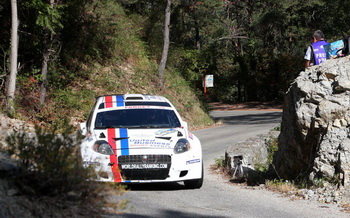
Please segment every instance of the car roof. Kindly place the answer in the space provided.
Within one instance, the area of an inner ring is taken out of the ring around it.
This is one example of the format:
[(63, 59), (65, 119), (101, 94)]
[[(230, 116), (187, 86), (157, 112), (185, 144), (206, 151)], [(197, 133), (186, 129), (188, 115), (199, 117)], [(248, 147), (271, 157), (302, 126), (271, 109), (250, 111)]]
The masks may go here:
[(96, 97), (96, 102), (98, 106), (98, 109), (127, 106), (156, 106), (169, 107), (173, 107), (169, 100), (162, 96), (143, 94), (115, 94), (113, 95), (105, 95)]

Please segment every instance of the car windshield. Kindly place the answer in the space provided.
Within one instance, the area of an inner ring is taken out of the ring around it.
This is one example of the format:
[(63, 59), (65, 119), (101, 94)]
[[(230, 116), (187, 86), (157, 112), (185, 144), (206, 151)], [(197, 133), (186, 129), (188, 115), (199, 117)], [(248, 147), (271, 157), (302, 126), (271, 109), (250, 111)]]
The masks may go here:
[(99, 129), (108, 128), (171, 128), (180, 127), (180, 122), (176, 115), (174, 111), (170, 110), (160, 109), (122, 109), (118, 110), (106, 111), (97, 113), (95, 124), (95, 128)]

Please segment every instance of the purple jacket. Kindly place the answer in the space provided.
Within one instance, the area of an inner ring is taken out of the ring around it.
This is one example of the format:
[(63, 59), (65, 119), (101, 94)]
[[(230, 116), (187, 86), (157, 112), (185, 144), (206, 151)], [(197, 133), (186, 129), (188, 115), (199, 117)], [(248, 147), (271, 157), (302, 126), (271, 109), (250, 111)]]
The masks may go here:
[(323, 41), (319, 41), (312, 43), (312, 48), (314, 60), (315, 65), (319, 65), (321, 63), (326, 60), (326, 53), (323, 47), (324, 45), (329, 44), (328, 42), (321, 40)]

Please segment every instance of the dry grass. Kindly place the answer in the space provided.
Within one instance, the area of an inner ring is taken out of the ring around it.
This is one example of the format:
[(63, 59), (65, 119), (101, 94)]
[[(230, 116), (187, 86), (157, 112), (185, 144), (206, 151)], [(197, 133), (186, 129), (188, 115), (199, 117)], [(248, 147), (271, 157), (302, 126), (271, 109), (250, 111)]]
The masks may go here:
[(275, 180), (267, 180), (265, 183), (266, 188), (273, 191), (279, 191), (277, 192), (287, 193), (292, 191), (296, 191), (297, 189), (293, 183), (287, 181)]

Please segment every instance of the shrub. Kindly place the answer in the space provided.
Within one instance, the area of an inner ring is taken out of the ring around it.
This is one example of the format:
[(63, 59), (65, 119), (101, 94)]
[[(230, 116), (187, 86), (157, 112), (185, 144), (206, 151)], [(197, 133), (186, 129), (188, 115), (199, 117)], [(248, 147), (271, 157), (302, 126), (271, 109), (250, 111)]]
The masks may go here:
[(54, 128), (46, 132), (38, 126), (34, 136), (23, 131), (14, 133), (7, 137), (6, 141), (9, 146), (5, 149), (9, 155), (17, 159), (21, 172), (16, 175), (16, 181), (30, 188), (30, 194), (43, 195), (56, 195), (79, 189), (77, 186), (83, 185), (90, 175), (89, 170), (83, 168), (83, 166), (79, 153), (78, 145), (81, 137), (78, 134), (73, 137), (67, 131), (59, 136)]
[(220, 158), (216, 158), (214, 159), (215, 161), (215, 167), (216, 169), (225, 167), (225, 159), (222, 155)]
[(274, 153), (278, 150), (278, 138), (271, 136), (268, 141), (267, 144), (268, 157), (267, 158), (267, 164), (272, 164), (273, 160)]
[(267, 188), (268, 188), (272, 190), (276, 190), (283, 193), (287, 193), (291, 191), (296, 190), (296, 188), (293, 182), (281, 180), (282, 179), (275, 179), (273, 180), (267, 180), (265, 184)]
[[(119, 186), (102, 183), (92, 182), (93, 170), (89, 169), (83, 167), (82, 160), (79, 147), (82, 137), (79, 133), (72, 134), (73, 128), (67, 124), (64, 132), (60, 134), (57, 133), (57, 128), (43, 129), (37, 126), (35, 129), (35, 134), (26, 133), (24, 130), (15, 132), (6, 138), (7, 146), (2, 146), (1, 151), (7, 153), (17, 162), (19, 169), (7, 175), (23, 194), (31, 198), (42, 199), (52, 199), (50, 200), (45, 200), (44, 204), (50, 204), (51, 208), (53, 204), (48, 202), (57, 202), (53, 205), (60, 205), (68, 208), (78, 204), (79, 213), (89, 214), (89, 211), (101, 211), (107, 204), (104, 195), (119, 194), (125, 190)], [(119, 202), (115, 202), (115, 210), (117, 210)], [(107, 206), (111, 209), (111, 204)], [(73, 205), (69, 202), (75, 202)]]

